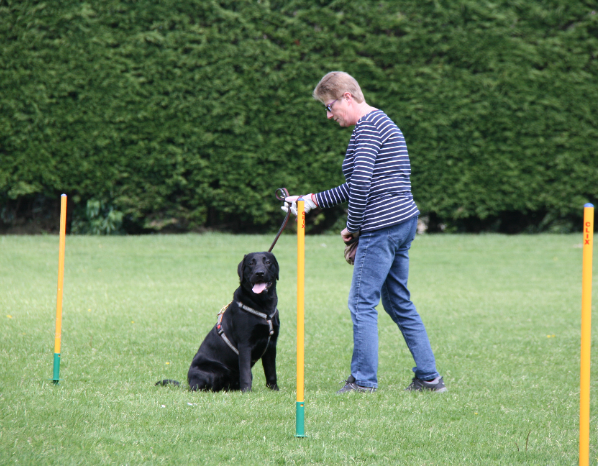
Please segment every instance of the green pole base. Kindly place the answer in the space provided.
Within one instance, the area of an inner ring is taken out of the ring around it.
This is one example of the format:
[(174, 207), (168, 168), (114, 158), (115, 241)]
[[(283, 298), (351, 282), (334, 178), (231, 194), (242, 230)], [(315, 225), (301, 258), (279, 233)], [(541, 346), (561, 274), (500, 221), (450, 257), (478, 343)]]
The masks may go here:
[(303, 438), (305, 437), (304, 424), (304, 403), (302, 400), (301, 402), (297, 401), (296, 404), (296, 437)]
[(58, 384), (60, 379), (59, 380), (60, 364), (60, 354), (58, 353), (54, 353), (53, 377), (53, 382), (54, 384)]

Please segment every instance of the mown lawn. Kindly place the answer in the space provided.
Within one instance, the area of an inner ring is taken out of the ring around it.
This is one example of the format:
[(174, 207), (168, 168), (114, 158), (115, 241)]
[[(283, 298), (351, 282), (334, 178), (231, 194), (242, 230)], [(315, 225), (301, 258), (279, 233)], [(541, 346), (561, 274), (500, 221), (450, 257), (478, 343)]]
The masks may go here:
[[(200, 343), (238, 285), (237, 266), (244, 253), (267, 249), (273, 236), (196, 235), (127, 237), (67, 237), (61, 375), (60, 385), (51, 384), (56, 300), (58, 236), (0, 236), (0, 464), (57, 465), (106, 464), (303, 464), (508, 465), (513, 464), (572, 465), (578, 462), (579, 374), (581, 279), (581, 235), (426, 235), (417, 237), (411, 250), (411, 295), (426, 324), (439, 368), (450, 391), (444, 394), (403, 392), (411, 380), (413, 362), (398, 329), (380, 307), (380, 349), (379, 390), (374, 394), (334, 395), (348, 373), (352, 347), (351, 322), (346, 303), (352, 268), (343, 261), (340, 240), (334, 236), (306, 237), (306, 390), (305, 427), (308, 438), (295, 439), (296, 251), (294, 236), (283, 236), (274, 250), (282, 269), (278, 290), (282, 328), (278, 348), (279, 393), (266, 390), (261, 364), (255, 365), (253, 393), (192, 393), (183, 388), (153, 386), (158, 379), (171, 378), (186, 381), (187, 368)], [(598, 461), (596, 366), (598, 334), (594, 328), (591, 451), (592, 465)]]

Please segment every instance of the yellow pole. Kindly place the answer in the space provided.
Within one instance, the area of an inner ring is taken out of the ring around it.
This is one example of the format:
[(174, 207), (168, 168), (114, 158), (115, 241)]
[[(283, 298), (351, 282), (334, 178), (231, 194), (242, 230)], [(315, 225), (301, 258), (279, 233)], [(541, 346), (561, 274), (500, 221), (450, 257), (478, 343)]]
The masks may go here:
[(59, 380), (60, 361), (61, 341), (62, 313), (63, 290), (64, 276), (64, 264), (65, 246), (67, 198), (66, 194), (62, 194), (61, 199), (60, 235), (59, 244), (59, 259), (58, 276), (57, 299), (56, 321), (55, 338), (54, 358), (53, 379), (54, 384), (58, 384)]
[(585, 203), (584, 210), (583, 256), (582, 275), (582, 306), (581, 329), (581, 364), (580, 387), (580, 430), (579, 453), (579, 466), (589, 466), (590, 406), (590, 376), (591, 332), (591, 309), (592, 275), (593, 236), (594, 226), (594, 205)]
[(304, 283), (305, 249), (305, 222), (304, 201), (300, 199), (297, 202), (297, 271), (297, 390), (296, 413), (296, 437), (305, 437), (304, 428)]

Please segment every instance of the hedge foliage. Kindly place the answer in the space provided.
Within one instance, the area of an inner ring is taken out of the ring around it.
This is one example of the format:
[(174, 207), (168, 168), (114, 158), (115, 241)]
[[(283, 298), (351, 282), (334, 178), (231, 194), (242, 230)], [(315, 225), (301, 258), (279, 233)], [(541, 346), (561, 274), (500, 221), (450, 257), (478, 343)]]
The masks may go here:
[[(29, 201), (69, 194), (79, 228), (89, 216), (89, 202), (107, 212), (123, 214), (126, 231), (214, 228), (271, 230), (281, 222), (280, 203), (274, 199), (274, 189), (285, 185), (292, 193), (316, 192), (343, 182), (340, 167), (350, 132), (326, 121), (323, 106), (310, 95), (323, 73), (340, 68), (357, 77), (369, 103), (383, 109), (404, 131), (412, 159), (414, 196), (422, 212), (448, 224), (487, 222), (508, 214), (543, 220), (579, 215), (584, 202), (598, 200), (598, 19), (593, 2), (581, 0), (509, 1), (503, 0), (307, 1), (106, 0), (101, 2), (0, 0), (0, 200), (3, 221), (10, 222)], [(329, 226), (343, 211), (321, 212), (315, 221)]]

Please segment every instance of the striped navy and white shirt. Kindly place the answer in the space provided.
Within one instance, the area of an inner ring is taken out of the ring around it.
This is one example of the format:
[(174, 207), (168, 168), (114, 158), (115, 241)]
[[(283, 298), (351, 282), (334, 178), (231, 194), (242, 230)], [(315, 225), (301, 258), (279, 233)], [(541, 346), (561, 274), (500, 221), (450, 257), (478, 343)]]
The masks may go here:
[(364, 232), (377, 230), (400, 223), (419, 214), (419, 210), (412, 199), (410, 177), (411, 171), (407, 148), (402, 132), (382, 110), (375, 110), (362, 117), (356, 124), (351, 136), (342, 167), (346, 182), (338, 187), (315, 194), (317, 203), (323, 209), (348, 201), (348, 211), (347, 228), (349, 232)]

